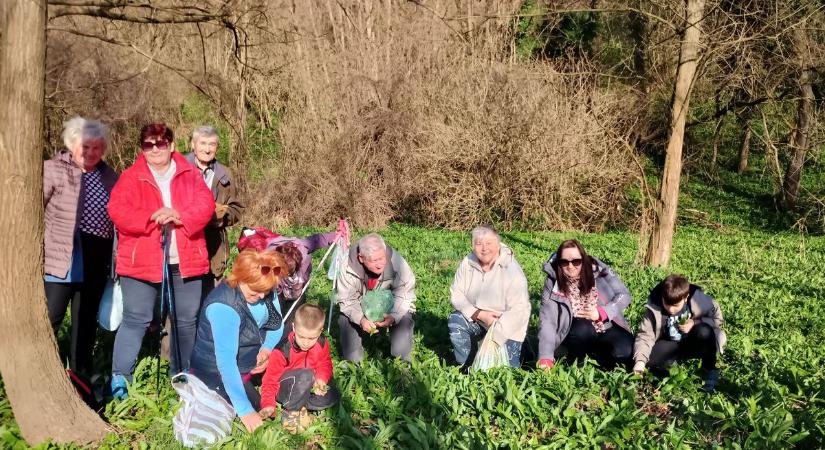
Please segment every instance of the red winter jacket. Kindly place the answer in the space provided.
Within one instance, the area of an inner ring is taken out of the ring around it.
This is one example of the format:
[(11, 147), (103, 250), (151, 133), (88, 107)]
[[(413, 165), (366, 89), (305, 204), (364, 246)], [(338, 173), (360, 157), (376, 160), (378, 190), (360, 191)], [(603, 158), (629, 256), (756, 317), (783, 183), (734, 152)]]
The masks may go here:
[(262, 379), (261, 392), (261, 409), (271, 406), (275, 406), (280, 387), (280, 381), (283, 374), (289, 370), (309, 368), (314, 370), (316, 379), (328, 384), (332, 376), (333, 369), (329, 342), (322, 336), (315, 345), (306, 351), (301, 350), (294, 342), (294, 332), (291, 332), (285, 342), (271, 353), (265, 374)]
[[(161, 227), (150, 219), (153, 213), (163, 206), (161, 192), (149, 168), (144, 156), (140, 154), (133, 166), (124, 171), (111, 192), (108, 211), (118, 233), (116, 268), (117, 274), (151, 282), (161, 282), (163, 251), (161, 245)], [(177, 168), (171, 183), (171, 207), (179, 212), (182, 225), (174, 227), (179, 257), (179, 270), (183, 277), (201, 276), (209, 271), (209, 262), (204, 235), (204, 229), (211, 219), (215, 208), (213, 197), (198, 171), (175, 151), (172, 156)]]

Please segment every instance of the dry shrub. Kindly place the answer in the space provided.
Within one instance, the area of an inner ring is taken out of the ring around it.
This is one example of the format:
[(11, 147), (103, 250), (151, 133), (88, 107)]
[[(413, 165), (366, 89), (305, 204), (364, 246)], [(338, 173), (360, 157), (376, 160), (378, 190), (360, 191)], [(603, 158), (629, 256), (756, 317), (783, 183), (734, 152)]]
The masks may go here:
[(293, 24), (297, 35), (316, 35), (324, 39), (297, 39), (277, 57), (294, 62), (289, 69), (256, 90), (269, 92), (268, 101), (284, 112), (278, 127), (283, 151), (279, 167), (273, 168), (251, 197), (251, 219), (260, 224), (284, 222), (325, 225), (338, 216), (349, 216), (358, 226), (379, 227), (394, 219), (462, 229), (483, 221), (559, 229), (600, 229), (616, 215), (624, 187), (632, 180), (632, 160), (621, 137), (627, 133), (621, 128), (622, 106), (616, 98), (598, 92), (585, 75), (563, 75), (547, 64), (514, 61), (511, 56), (512, 22), (508, 19), (478, 20), (471, 24), (459, 18), (470, 4), (476, 5), (473, 14), (506, 16), (519, 2), (486, 2), (486, 11), (476, 2), (427, 3), (431, 8), (396, 2), (338, 2), (344, 6), (294, 11), (281, 18)]

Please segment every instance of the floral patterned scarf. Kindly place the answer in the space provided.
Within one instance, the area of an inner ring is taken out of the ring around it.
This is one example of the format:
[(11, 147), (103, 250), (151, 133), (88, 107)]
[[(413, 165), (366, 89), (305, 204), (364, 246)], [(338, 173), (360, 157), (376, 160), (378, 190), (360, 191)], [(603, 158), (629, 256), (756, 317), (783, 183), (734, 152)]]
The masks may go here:
[[(574, 316), (579, 313), (591, 308), (597, 307), (598, 291), (594, 285), (589, 292), (583, 295), (580, 291), (579, 283), (580, 277), (575, 278), (567, 277), (567, 294)], [(592, 322), (597, 333), (601, 333), (605, 332), (604, 323), (598, 320)]]

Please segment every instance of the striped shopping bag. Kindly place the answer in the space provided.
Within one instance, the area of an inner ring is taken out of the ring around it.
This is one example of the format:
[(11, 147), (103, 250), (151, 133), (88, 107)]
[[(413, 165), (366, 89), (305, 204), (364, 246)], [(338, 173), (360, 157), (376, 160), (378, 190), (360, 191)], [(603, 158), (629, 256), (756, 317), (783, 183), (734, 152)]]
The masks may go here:
[(172, 384), (175, 390), (179, 395), (183, 403), (173, 419), (173, 428), (176, 439), (185, 447), (193, 447), (213, 444), (230, 433), (235, 415), (233, 407), (218, 394), (210, 389), (200, 380), (190, 373), (180, 373), (172, 378)]

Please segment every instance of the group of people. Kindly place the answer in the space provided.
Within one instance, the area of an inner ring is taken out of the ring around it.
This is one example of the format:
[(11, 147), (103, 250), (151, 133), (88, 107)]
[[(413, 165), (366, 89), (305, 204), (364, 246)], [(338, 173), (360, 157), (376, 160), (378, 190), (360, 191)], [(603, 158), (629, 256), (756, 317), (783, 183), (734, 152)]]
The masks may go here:
[[(75, 118), (66, 122), (63, 137), (65, 147), (44, 164), (45, 246), (45, 283), (48, 311), (55, 333), (71, 303), (71, 371), (91, 375), (98, 305), (111, 271), (119, 276), (123, 294), (123, 319), (116, 336), (112, 358), (112, 396), (125, 399), (146, 330), (153, 324), (156, 302), (166, 281), (174, 296), (171, 372), (189, 372), (230, 403), (247, 429), (253, 431), (280, 408), (282, 422), (290, 431), (305, 428), (312, 417), (308, 412), (333, 406), (341, 396), (334, 383), (330, 344), (322, 333), (326, 313), (316, 305), (300, 304), (312, 270), (312, 251), (332, 244), (346, 229), (302, 238), (280, 236), (262, 228), (245, 233), (237, 245), (240, 251), (225, 279), (229, 249), (226, 228), (238, 222), (244, 212), (229, 170), (215, 160), (219, 139), (215, 128), (197, 127), (191, 135), (191, 152), (186, 157), (176, 151), (173, 130), (161, 123), (145, 125), (140, 133), (140, 152), (134, 164), (119, 176), (102, 159), (107, 143), (107, 128), (99, 121)], [(576, 363), (589, 356), (605, 368), (623, 367), (636, 372), (664, 370), (677, 361), (693, 358), (701, 359), (704, 391), (714, 390), (718, 380), (717, 355), (725, 345), (722, 314), (717, 302), (681, 275), (671, 274), (651, 291), (644, 316), (635, 339), (623, 313), (632, 300), (627, 288), (609, 266), (588, 254), (577, 240), (566, 240), (542, 266), (546, 275), (539, 313), (538, 367), (550, 370), (561, 355)], [(472, 251), (459, 263), (449, 295), (454, 310), (446, 320), (456, 363), (467, 368), (485, 335), (506, 352), (510, 366), (520, 368), (531, 312), (527, 279), (514, 253), (491, 227), (480, 226), (471, 231)], [(338, 346), (342, 359), (357, 362), (364, 358), (364, 346), (379, 329), (388, 329), (391, 356), (410, 362), (414, 338), (416, 277), (406, 260), (377, 234), (368, 234), (352, 245), (334, 289), (338, 312)], [(377, 316), (364, 308), (364, 298), (379, 291), (388, 295), (390, 305)], [(284, 317), (284, 311), (298, 305), (292, 317)]]

